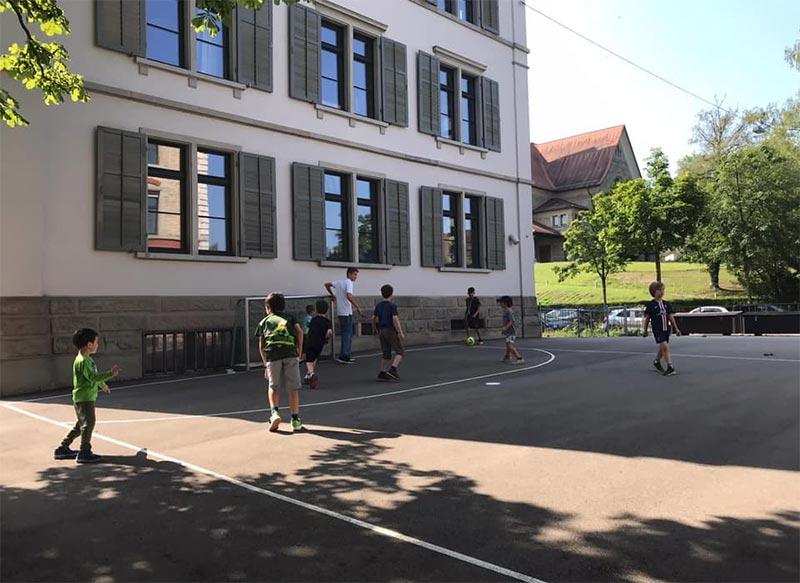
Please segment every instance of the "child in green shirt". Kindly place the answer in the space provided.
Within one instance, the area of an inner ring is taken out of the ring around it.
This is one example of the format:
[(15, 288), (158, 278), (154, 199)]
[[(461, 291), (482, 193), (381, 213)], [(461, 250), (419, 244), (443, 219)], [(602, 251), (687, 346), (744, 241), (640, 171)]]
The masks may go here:
[[(59, 447), (54, 452), (54, 460), (74, 459), (79, 463), (93, 463), (102, 460), (101, 456), (94, 454), (91, 447), (91, 438), (96, 421), (95, 404), (99, 389), (109, 394), (111, 391), (106, 383), (119, 374), (120, 368), (115, 364), (109, 372), (99, 372), (91, 356), (99, 350), (99, 335), (94, 329), (84, 328), (73, 333), (73, 343), (79, 351), (73, 363), (73, 400), (77, 421), (75, 425), (66, 436)], [(70, 445), (79, 435), (81, 439), (80, 451), (71, 450)]]

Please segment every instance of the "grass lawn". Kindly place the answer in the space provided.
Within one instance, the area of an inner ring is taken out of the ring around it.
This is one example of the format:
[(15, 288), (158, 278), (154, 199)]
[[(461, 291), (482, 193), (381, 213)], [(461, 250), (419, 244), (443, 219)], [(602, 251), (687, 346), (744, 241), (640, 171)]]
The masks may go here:
[[(713, 304), (713, 300), (735, 300), (745, 297), (743, 289), (733, 276), (723, 267), (720, 274), (721, 291), (709, 288), (709, 278), (704, 265), (695, 263), (667, 262), (662, 264), (662, 279), (666, 286), (666, 299), (673, 302)], [(602, 291), (599, 279), (594, 274), (582, 273), (560, 283), (554, 273), (553, 268), (564, 263), (536, 263), (535, 268), (535, 292), (540, 305), (573, 305), (602, 304)], [(609, 304), (624, 304), (643, 303), (649, 300), (648, 284), (655, 279), (655, 266), (653, 262), (635, 262), (628, 264), (625, 272), (610, 276), (607, 291)]]

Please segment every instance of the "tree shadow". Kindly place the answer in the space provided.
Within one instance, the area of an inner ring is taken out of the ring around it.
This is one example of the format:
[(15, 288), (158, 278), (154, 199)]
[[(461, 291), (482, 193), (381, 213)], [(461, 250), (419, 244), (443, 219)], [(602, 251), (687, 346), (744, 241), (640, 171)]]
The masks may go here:
[[(35, 484), (2, 488), (2, 580), (189, 581), (201, 580), (454, 581), (503, 580), (499, 575), (408, 544), (384, 538), (349, 524), (247, 490), (223, 480), (196, 474), (175, 463), (147, 460), (142, 455), (113, 457), (95, 466), (60, 464), (41, 470)], [(548, 581), (629, 581), (652, 579), (720, 581), (797, 581), (799, 512), (789, 509), (757, 518), (715, 517), (699, 525), (630, 515), (616, 516), (614, 528), (592, 532), (573, 527), (574, 516), (530, 503), (504, 501), (486, 494), (474, 480), (450, 471), (425, 470), (387, 459), (394, 433), (315, 431), (333, 442), (313, 455), (309, 465), (290, 476), (280, 472), (237, 476), (250, 484), (437, 544)]]

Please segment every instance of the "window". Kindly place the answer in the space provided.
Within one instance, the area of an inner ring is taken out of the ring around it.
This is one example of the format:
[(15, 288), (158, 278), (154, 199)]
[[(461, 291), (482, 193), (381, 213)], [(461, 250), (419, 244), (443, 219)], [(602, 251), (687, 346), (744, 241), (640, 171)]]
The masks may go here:
[[(184, 147), (156, 142), (149, 142), (148, 147), (148, 172), (147, 247), (149, 251), (170, 252), (181, 252), (186, 251), (184, 221), (186, 186), (186, 177), (184, 165)], [(152, 149), (157, 151), (151, 154)]]
[(458, 194), (444, 193), (442, 197), (443, 223), (443, 236), (442, 240), (444, 264), (451, 267), (460, 265), (459, 248), (458, 208)]
[(183, 48), (183, 0), (146, 0), (146, 36), (147, 58), (160, 62), (180, 67), (184, 67)]
[(374, 40), (356, 33), (353, 38), (353, 113), (368, 117), (375, 117), (374, 96)]
[(228, 40), (229, 32), (222, 22), (217, 21), (217, 25), (219, 29), (216, 36), (212, 36), (208, 30), (202, 32), (198, 32), (196, 36), (196, 48), (197, 72), (220, 78), (228, 78)]
[(321, 78), (321, 100), (324, 105), (340, 109), (345, 109), (344, 87), (344, 35), (341, 28), (323, 20), (321, 27), (321, 61), (322, 65)]
[(454, 0), (437, 0), (437, 8), (443, 11), (452, 13), (454, 10), (453, 4)]
[(481, 267), (480, 246), (480, 198), (471, 196), (464, 196), (464, 235), (466, 255), (466, 267), (471, 268), (477, 268)]
[(230, 254), (230, 169), (229, 158), (228, 154), (198, 149), (197, 156), (197, 230), (198, 251), (202, 254)]
[(455, 113), (455, 101), (454, 97), (455, 89), (455, 70), (442, 66), (439, 73), (440, 95), (440, 134), (443, 138), (454, 139), (455, 135), (454, 121)]
[(462, 74), (461, 79), (461, 132), (460, 137), (462, 142), (474, 145), (477, 145), (476, 118), (476, 88), (477, 78)]
[(362, 263), (378, 263), (379, 259), (378, 238), (378, 203), (379, 181), (357, 178), (356, 183), (357, 200), (356, 205), (356, 211), (358, 230), (358, 261)]
[(325, 205), (326, 259), (334, 261), (349, 261), (349, 226), (347, 210), (349, 207), (347, 199), (347, 180), (343, 175), (326, 172), (324, 181)]
[(472, 23), (475, 23), (477, 20), (475, 12), (475, 4), (473, 0), (457, 0), (458, 8), (458, 13), (457, 15), (459, 19)]
[(552, 224), (553, 226), (557, 226), (559, 225), (558, 220), (558, 216), (556, 215), (555, 214), (552, 218)]
[(561, 214), (560, 217), (560, 225), (562, 226), (566, 226), (567, 224), (567, 215), (565, 214)]

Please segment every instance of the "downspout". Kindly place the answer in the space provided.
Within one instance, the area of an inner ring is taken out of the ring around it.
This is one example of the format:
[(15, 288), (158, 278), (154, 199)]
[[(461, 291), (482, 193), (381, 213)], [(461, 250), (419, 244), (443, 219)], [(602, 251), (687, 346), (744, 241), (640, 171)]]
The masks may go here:
[[(524, 295), (522, 251), (523, 239), (524, 241), (521, 215), (520, 188), (520, 175), (519, 142), (517, 92), (517, 80), (515, 60), (515, 47), (517, 46), (516, 33), (516, 19), (515, 14), (516, 6), (512, 10), (512, 44), (511, 50), (512, 64), (512, 77), (514, 101), (514, 119), (515, 149), (516, 185), (516, 207), (518, 226), (518, 237), (519, 241), (517, 244), (518, 250), (519, 278), (520, 316), (521, 320), (522, 336), (525, 337), (525, 318)], [(529, 275), (533, 278), (533, 273)]]

